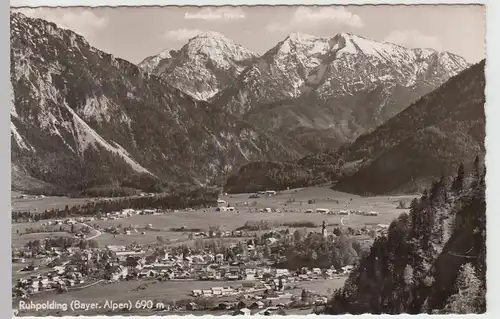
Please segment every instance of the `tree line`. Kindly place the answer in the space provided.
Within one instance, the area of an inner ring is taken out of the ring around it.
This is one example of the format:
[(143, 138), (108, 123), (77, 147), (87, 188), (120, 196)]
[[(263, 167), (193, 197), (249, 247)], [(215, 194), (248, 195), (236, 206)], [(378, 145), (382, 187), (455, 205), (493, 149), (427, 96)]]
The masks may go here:
[(79, 216), (93, 216), (120, 211), (124, 209), (161, 209), (165, 210), (170, 209), (178, 209), (208, 207), (213, 207), (217, 205), (218, 191), (214, 189), (195, 189), (171, 194), (164, 194), (151, 197), (136, 197), (118, 198), (107, 200), (93, 201), (83, 205), (69, 207), (67, 204), (65, 208), (59, 209), (53, 208), (43, 212), (17, 211), (12, 211), (12, 221), (17, 222), (31, 220), (35, 221), (47, 219), (72, 217)]

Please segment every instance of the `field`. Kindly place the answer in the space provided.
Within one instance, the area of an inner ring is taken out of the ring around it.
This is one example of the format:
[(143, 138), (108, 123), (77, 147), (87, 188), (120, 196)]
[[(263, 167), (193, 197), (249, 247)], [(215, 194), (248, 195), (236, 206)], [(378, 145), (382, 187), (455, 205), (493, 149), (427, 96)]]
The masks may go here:
[[(391, 197), (363, 197), (337, 192), (325, 187), (313, 187), (304, 189), (284, 191), (275, 196), (266, 196), (252, 200), (247, 193), (220, 197), (236, 208), (237, 212), (216, 211), (216, 208), (171, 212), (160, 215), (138, 215), (116, 220), (97, 220), (90, 223), (98, 226), (102, 229), (114, 225), (121, 225), (122, 227), (133, 226), (139, 229), (145, 228), (147, 224), (152, 224), (154, 229), (128, 235), (123, 234), (113, 235), (104, 233), (95, 238), (101, 246), (116, 244), (130, 244), (134, 242), (141, 244), (155, 244), (159, 235), (173, 243), (177, 240), (181, 243), (190, 243), (187, 232), (174, 232), (170, 229), (183, 227), (208, 230), (210, 226), (217, 226), (227, 231), (232, 231), (248, 222), (265, 220), (277, 228), (284, 223), (291, 222), (308, 221), (320, 226), (323, 221), (331, 225), (358, 227), (380, 224), (388, 224), (400, 214), (408, 210), (396, 208), (400, 199), (410, 202), (413, 196)], [(348, 216), (325, 215), (316, 213), (304, 213), (308, 209), (314, 209), (325, 208), (335, 211), (345, 209), (352, 209), (368, 211), (377, 211), (379, 215), (374, 217), (354, 215)], [(27, 241), (27, 235), (17, 235), (17, 230), (21, 231), (25, 228), (40, 226), (42, 222), (32, 223), (14, 224), (12, 228), (12, 241), (15, 246), (21, 245)], [(29, 201), (32, 208), (43, 209), (35, 206), (35, 202), (45, 205), (50, 201), (52, 206), (65, 206), (71, 199), (62, 198), (57, 201), (53, 198), (46, 198), (36, 201)], [(264, 208), (280, 209), (281, 213), (268, 213), (258, 212)], [(308, 200), (314, 200), (315, 204), (308, 204)], [(40, 235), (45, 238), (47, 234)]]
[[(388, 224), (401, 213), (408, 210), (396, 208), (399, 200), (411, 201), (412, 196), (396, 197), (360, 197), (334, 191), (327, 188), (310, 188), (294, 191), (284, 191), (280, 195), (250, 199), (248, 194), (241, 194), (220, 197), (236, 208), (236, 212), (230, 212), (216, 211), (215, 208), (191, 211), (181, 211), (152, 216), (138, 215), (119, 220), (95, 221), (101, 228), (119, 224), (124, 226), (133, 225), (141, 228), (148, 224), (153, 224), (154, 228), (168, 233), (171, 228), (185, 227), (190, 228), (198, 228), (207, 230), (211, 226), (220, 226), (229, 231), (233, 230), (249, 221), (256, 221), (265, 220), (277, 226), (287, 222), (308, 221), (312, 222), (319, 226), (324, 221), (330, 224), (340, 224), (342, 220), (343, 225), (357, 227), (367, 225)], [(308, 209), (314, 209), (325, 208), (335, 211), (345, 209), (353, 209), (379, 212), (379, 216), (371, 217), (354, 215), (346, 217), (313, 213), (304, 213)], [(258, 209), (269, 208), (280, 209), (282, 213), (268, 213), (258, 212)], [(308, 204), (308, 200), (315, 200), (315, 204)], [(295, 202), (289, 202), (292, 198)]]
[(78, 198), (56, 197), (51, 197), (37, 198), (31, 195), (26, 198), (17, 198), (21, 194), (17, 192), (12, 192), (11, 197), (11, 204), (13, 211), (35, 211), (42, 212), (46, 210), (55, 209), (60, 209), (65, 208), (66, 205), (70, 206), (84, 205), (92, 199), (86, 198)]
[(72, 235), (66, 232), (48, 232), (44, 233), (36, 233), (21, 235), (17, 235), (12, 237), (12, 243), (15, 247), (19, 247), (23, 246), (29, 242), (30, 241), (38, 240), (42, 241), (46, 238), (55, 237), (72, 237)]

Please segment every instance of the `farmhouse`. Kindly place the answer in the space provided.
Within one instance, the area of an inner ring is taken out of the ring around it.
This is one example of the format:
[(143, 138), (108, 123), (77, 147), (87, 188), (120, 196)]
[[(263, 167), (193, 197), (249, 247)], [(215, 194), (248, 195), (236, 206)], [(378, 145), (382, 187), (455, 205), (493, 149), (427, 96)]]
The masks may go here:
[(219, 207), (223, 206), (227, 206), (228, 203), (225, 201), (221, 199), (219, 199), (217, 200), (217, 204)]
[(247, 308), (243, 308), (241, 309), (240, 309), (234, 312), (234, 315), (238, 315), (249, 316), (251, 315), (251, 310)]
[(114, 252), (125, 251), (126, 249), (126, 247), (122, 245), (107, 245), (106, 248), (111, 251)]
[(141, 214), (142, 215), (153, 215), (155, 212), (155, 210), (150, 209), (146, 209), (142, 211)]
[(327, 209), (321, 208), (317, 208), (316, 211), (317, 213), (326, 214), (330, 211)]
[(350, 273), (354, 267), (353, 265), (349, 265), (342, 267), (342, 271), (347, 274), (348, 273)]

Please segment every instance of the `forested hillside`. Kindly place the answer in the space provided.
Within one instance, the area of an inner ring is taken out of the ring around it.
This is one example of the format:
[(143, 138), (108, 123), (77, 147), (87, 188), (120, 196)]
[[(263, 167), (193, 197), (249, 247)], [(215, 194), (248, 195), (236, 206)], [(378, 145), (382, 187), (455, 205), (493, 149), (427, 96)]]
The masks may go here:
[(364, 313), (382, 314), (419, 313), (481, 313), (486, 311), (486, 231), (485, 168), (481, 168), (480, 159), (476, 158), (472, 170), (467, 174), (461, 164), (451, 184), (444, 177), (433, 183), (432, 187), (424, 192), (421, 198), (412, 202), (410, 213), (401, 215), (391, 223), (387, 237), (379, 237), (374, 243), (369, 253), (356, 266), (342, 289), (336, 291), (328, 306), (324, 310), (325, 314)]

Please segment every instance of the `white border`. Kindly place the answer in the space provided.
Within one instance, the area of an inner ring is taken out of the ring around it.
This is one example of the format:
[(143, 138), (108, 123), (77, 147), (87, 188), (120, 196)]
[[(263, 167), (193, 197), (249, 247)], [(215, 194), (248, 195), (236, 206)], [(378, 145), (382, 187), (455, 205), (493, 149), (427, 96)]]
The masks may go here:
[(309, 1), (305, 0), (300, 1), (294, 0), (258, 0), (242, 1), (212, 0), (208, 1), (198, 0), (173, 1), (165, 0), (109, 0), (105, 1), (81, 0), (11, 0), (10, 5), (14, 7), (23, 6), (53, 6), (51, 7), (60, 6), (183, 6), (187, 5), (202, 6), (242, 5), (355, 5), (378, 4), (404, 4), (408, 5), (419, 4), (489, 4), (495, 2), (490, 0), (481, 0), (477, 1), (463, 0), (446, 1), (424, 0), (417, 0), (413, 1), (403, 0), (383, 0), (379, 1), (375, 0), (337, 0), (333, 1), (325, 0), (313, 0)]
[[(429, 0), (407, 1), (398, 0), (390, 1), (361, 0), (339, 1), (318, 0), (310, 1), (275, 0), (271, 1), (256, 0), (252, 1), (215, 1), (189, 0), (181, 1), (141, 0), (109, 0), (105, 1), (77, 0), (11, 0), (10, 5), (14, 7), (29, 6), (130, 6), (198, 5), (295, 5), (299, 4), (310, 5), (318, 5), (339, 4), (343, 5), (382, 4), (486, 4), (487, 8), (486, 27), (486, 57), (486, 115), (487, 119), (486, 128), (487, 132), (486, 143), (487, 152), (486, 156), (487, 174), (487, 241), (488, 245), (487, 262), (488, 269), (487, 274), (488, 281), (487, 294), (487, 314), (469, 316), (492, 318), (500, 317), (500, 296), (499, 287), (500, 279), (497, 273), (500, 262), (497, 251), (493, 248), (495, 242), (499, 242), (500, 232), (495, 232), (499, 222), (499, 213), (494, 209), (500, 206), (500, 196), (494, 196), (500, 194), (500, 170), (496, 168), (494, 163), (500, 161), (500, 143), (494, 143), (495, 137), (500, 137), (500, 126), (494, 124), (500, 117), (499, 98), (500, 88), (499, 73), (499, 58), (500, 30), (499, 20), (500, 16), (500, 2), (494, 0), (470, 1), (461, 0), (449, 1), (435, 1)], [(0, 202), (4, 204), (4, 209), (1, 215), (6, 221), (0, 225), (7, 228), (0, 235), (4, 236), (3, 243), (10, 243), (10, 132), (7, 136), (9, 112), (5, 104), (0, 110), (6, 114), (0, 118), (6, 120), (3, 127), (6, 134), (1, 134), (3, 149), (8, 151), (2, 153), (1, 159), (5, 170), (2, 196), (6, 199)], [(11, 276), (11, 261), (7, 257), (5, 271), (2, 272), (6, 284), (2, 285), (6, 298), (1, 298), (2, 303), (6, 302), (1, 311), (6, 313), (5, 319), (11, 315), (11, 294), (10, 290)], [(7, 44), (2, 52), (3, 63), (6, 67), (1, 70), (8, 70), (10, 53)], [(4, 23), (1, 29), (4, 43), (9, 41), (8, 23)], [(9, 97), (7, 82), (1, 84), (3, 101), (7, 101)], [(344, 318), (370, 318), (376, 315), (345, 315)], [(435, 317), (428, 315), (398, 315), (405, 318), (426, 317)], [(4, 255), (10, 256), (10, 245), (0, 245), (6, 250)], [(7, 7), (1, 11), (9, 19), (7, 2), (1, 1)], [(9, 81), (8, 72), (4, 71), (2, 81)], [(181, 316), (187, 319), (200, 317), (198, 316)], [(378, 317), (392, 318), (395, 316), (383, 315)], [(107, 318), (107, 316), (96, 316), (93, 318)], [(300, 316), (290, 316), (286, 318), (300, 318)], [(220, 316), (203, 316), (214, 318), (220, 318)], [(457, 315), (448, 315), (448, 317), (460, 317)], [(465, 37), (462, 41), (469, 41)]]

